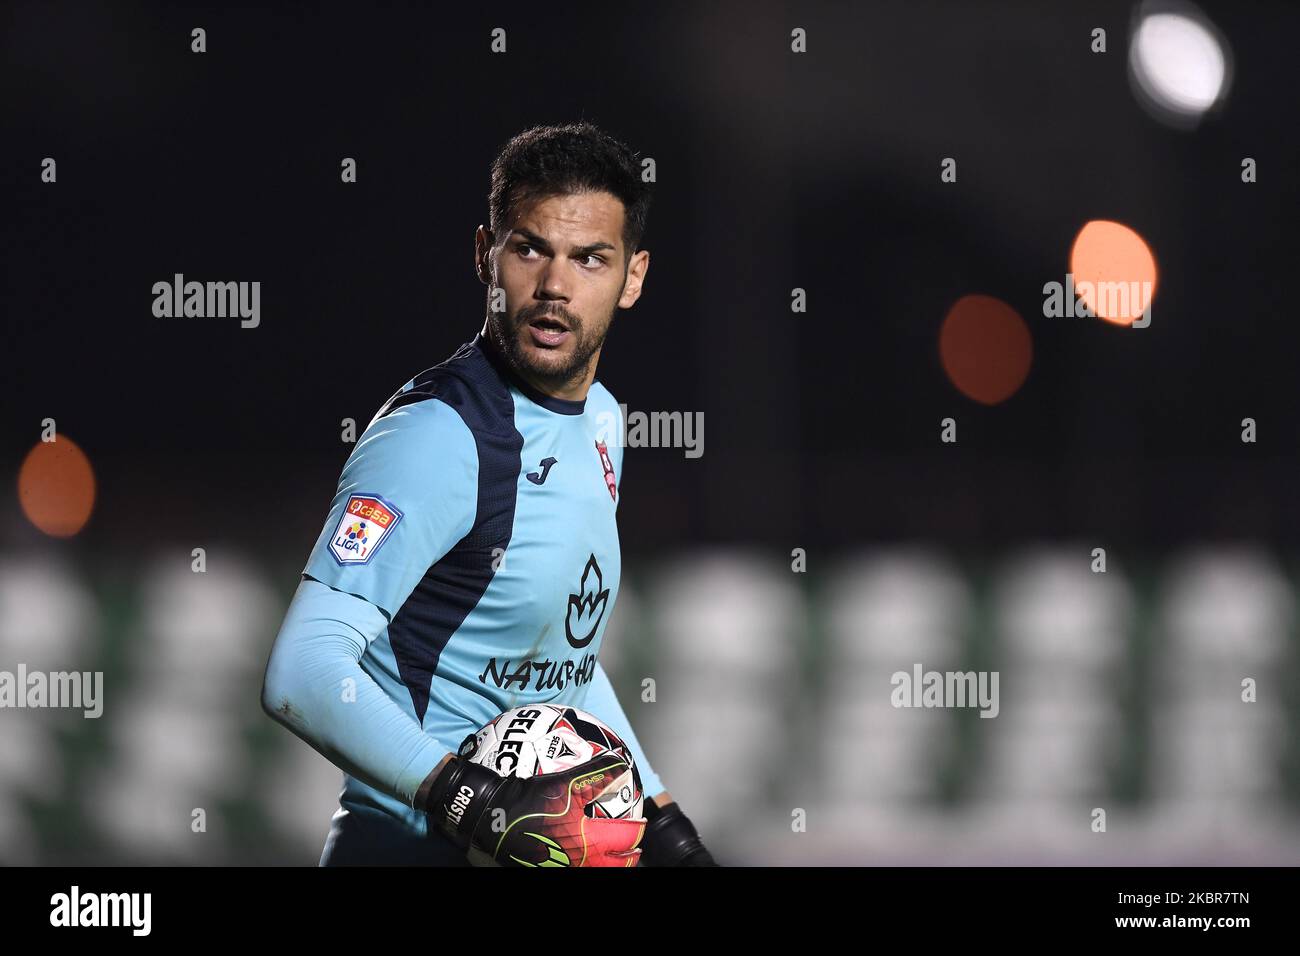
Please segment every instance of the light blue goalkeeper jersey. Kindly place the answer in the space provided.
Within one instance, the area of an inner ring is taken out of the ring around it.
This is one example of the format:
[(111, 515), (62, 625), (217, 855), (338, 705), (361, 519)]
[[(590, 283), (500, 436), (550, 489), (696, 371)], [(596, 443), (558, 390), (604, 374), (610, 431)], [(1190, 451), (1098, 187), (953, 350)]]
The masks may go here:
[[(621, 410), (605, 387), (595, 382), (584, 401), (566, 401), (538, 393), (510, 371), (479, 335), (443, 363), (416, 376), (382, 407), (356, 444), (342, 472), (327, 520), (304, 569), (304, 580), (277, 641), (290, 644), (316, 620), (348, 616), (360, 668), (371, 680), (322, 691), (340, 672), (312, 664), (311, 653), (274, 655), (267, 681), (285, 701), (296, 701), (295, 729), (329, 755), (351, 749), (356, 767), (345, 776), (342, 812), (390, 815), (419, 837), (428, 834), (426, 815), (411, 808), (414, 790), (440, 759), (503, 710), (533, 702), (567, 703), (598, 716), (632, 748), (646, 797), (663, 791), (597, 659), (620, 585), (620, 553), (616, 522), (623, 459)], [(358, 715), (367, 710), (384, 716), (367, 722), (377, 731), (358, 741)], [(363, 697), (385, 695), (411, 720), (405, 726), (387, 702)]]

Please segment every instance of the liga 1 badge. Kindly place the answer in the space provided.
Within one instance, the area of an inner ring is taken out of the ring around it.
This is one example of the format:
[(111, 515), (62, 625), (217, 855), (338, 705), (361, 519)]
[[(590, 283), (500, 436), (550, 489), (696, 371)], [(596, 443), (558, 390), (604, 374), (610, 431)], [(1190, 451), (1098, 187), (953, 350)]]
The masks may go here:
[(360, 494), (350, 496), (331, 540), (330, 550), (339, 564), (366, 564), (403, 516), (399, 510), (379, 496)]

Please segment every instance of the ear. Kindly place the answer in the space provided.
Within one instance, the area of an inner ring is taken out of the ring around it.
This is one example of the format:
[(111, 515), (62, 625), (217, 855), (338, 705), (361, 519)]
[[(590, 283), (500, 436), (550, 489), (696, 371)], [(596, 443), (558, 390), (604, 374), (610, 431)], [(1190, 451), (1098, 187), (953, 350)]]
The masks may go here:
[(491, 250), (494, 244), (494, 238), (491, 230), (481, 224), (475, 231), (475, 271), (481, 282), (490, 286), (492, 282)]
[(641, 250), (633, 254), (629, 263), (622, 294), (618, 303), (618, 307), (624, 309), (630, 308), (639, 299), (648, 269), (651, 254), (646, 250)]

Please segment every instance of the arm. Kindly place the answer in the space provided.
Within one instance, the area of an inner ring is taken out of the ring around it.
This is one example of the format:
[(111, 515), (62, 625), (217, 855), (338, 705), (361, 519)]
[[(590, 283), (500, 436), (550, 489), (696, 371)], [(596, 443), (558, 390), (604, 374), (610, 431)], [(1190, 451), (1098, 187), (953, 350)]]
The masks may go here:
[[(600, 791), (584, 782), (595, 774), (606, 779), (627, 771), (623, 759), (611, 753), (561, 774), (529, 779), (500, 777), (494, 770), (457, 758), (449, 747), (429, 735), (361, 669), (358, 662), (368, 642), (380, 633), (388, 620), (368, 601), (330, 588), (308, 577), (300, 585), (272, 651), (261, 700), (266, 711), (344, 770), (430, 814), (430, 822), (466, 851), (472, 844), (499, 862), (545, 863), (551, 852), (526, 830), (538, 829), (568, 865), (634, 866), (642, 854), (636, 846), (646, 825), (638, 820), (588, 818), (583, 810)], [(536, 819), (536, 827), (493, 827), (499, 814), (502, 820)], [(555, 782), (565, 785), (553, 794)]]
[(381, 634), (430, 566), (471, 528), (477, 508), (477, 447), (471, 432), (453, 409), (434, 399), (406, 406), (372, 422), (346, 461), (329, 513), (269, 657), (261, 699), (266, 712), (347, 772), (419, 809), (419, 798), (454, 747), (425, 733), (414, 715), (386, 694), (358, 664), (370, 643)]
[(450, 748), (423, 731), (413, 717), (402, 710), (358, 664), (363, 652), (388, 623), (380, 611), (368, 602), (308, 578), (302, 581), (291, 603), (271, 653), (262, 690), (262, 707), (271, 716), (346, 772), (416, 807), (419, 788), (450, 755)]

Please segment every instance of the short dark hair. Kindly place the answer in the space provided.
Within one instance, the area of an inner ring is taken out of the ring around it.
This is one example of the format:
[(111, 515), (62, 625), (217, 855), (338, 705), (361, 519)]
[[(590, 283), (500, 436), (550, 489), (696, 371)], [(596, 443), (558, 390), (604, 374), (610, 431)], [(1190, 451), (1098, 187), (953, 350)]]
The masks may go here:
[(640, 176), (640, 156), (621, 142), (587, 121), (571, 124), (534, 127), (516, 135), (504, 146), (491, 166), (491, 185), (489, 195), (490, 224), (497, 241), (504, 239), (507, 219), (512, 207), (522, 202), (550, 196), (599, 191), (609, 192), (623, 203), (625, 216), (622, 236), (627, 258), (638, 249), (645, 230), (652, 190)]

